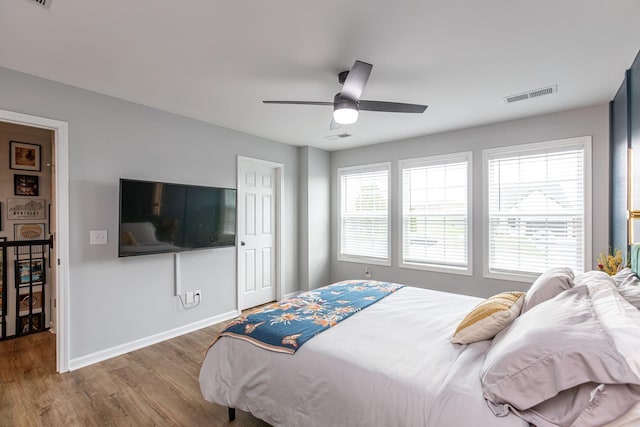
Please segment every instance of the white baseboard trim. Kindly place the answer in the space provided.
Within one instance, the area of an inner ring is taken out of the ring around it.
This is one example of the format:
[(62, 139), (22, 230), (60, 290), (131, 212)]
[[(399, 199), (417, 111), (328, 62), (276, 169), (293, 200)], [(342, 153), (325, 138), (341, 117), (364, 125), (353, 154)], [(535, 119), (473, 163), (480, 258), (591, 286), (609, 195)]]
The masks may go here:
[(294, 297), (303, 292), (301, 291), (296, 291), (284, 295), (284, 299), (286, 299)]
[(84, 367), (115, 357), (173, 338), (234, 318), (240, 314), (236, 309), (228, 312), (163, 332), (113, 347), (102, 350), (83, 356), (69, 360), (69, 370), (72, 371)]

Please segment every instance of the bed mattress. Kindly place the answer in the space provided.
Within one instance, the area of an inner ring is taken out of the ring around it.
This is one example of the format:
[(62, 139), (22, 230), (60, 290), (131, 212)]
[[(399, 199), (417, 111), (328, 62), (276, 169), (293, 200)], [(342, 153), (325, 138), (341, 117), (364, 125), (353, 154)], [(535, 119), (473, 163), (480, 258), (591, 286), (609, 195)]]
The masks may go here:
[(208, 352), (200, 373), (200, 385), (204, 398), (208, 401), (250, 412), (255, 416), (275, 426), (459, 426), (466, 425), (527, 427), (526, 422), (511, 414), (505, 417), (495, 417), (482, 396), (480, 372), (490, 340), (467, 345), (451, 344), (450, 338), (456, 325), (481, 299), (473, 297), (410, 287), (405, 287), (308, 341), (293, 355), (270, 352), (245, 341), (223, 336)]

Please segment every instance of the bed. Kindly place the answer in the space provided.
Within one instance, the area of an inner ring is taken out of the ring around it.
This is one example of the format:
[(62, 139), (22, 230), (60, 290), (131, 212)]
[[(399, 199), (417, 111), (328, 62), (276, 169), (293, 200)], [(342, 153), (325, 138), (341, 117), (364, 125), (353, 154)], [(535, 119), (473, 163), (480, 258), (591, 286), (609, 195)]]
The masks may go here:
[[(484, 299), (411, 287), (407, 286), (376, 302), (309, 340), (292, 355), (266, 350), (247, 341), (228, 336), (221, 336), (208, 351), (200, 372), (200, 387), (205, 400), (248, 412), (275, 426), (459, 426), (463, 425), (525, 427), (530, 423), (511, 412), (496, 416), (483, 396), (482, 370), (492, 341), (486, 340), (464, 345), (450, 343), (452, 332), (463, 317)], [(611, 425), (638, 425), (637, 412), (640, 406), (636, 406), (626, 417)]]

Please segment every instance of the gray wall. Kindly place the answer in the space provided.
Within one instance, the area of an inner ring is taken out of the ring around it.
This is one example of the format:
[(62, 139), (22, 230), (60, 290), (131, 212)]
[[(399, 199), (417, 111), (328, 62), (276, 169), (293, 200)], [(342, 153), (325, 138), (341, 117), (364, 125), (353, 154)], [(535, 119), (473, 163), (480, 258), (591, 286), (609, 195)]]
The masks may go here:
[(299, 152), (299, 210), (300, 290), (314, 289), (329, 284), (331, 275), (330, 244), (331, 239), (330, 228), (331, 203), (330, 190), (331, 177), (330, 158), (330, 153), (313, 147), (300, 147)]
[[(202, 289), (202, 305), (192, 310), (183, 310), (173, 292), (173, 266), (171, 254), (118, 259), (117, 251), (118, 179), (124, 177), (236, 188), (236, 155), (242, 155), (285, 164), (285, 293), (314, 288), (333, 280), (363, 277), (365, 265), (337, 261), (335, 242), (337, 209), (336, 168), (392, 160), (392, 230), (398, 229), (399, 183), (397, 169), (400, 159), (472, 150), (474, 154), (473, 185), (474, 212), (482, 212), (482, 149), (494, 147), (588, 135), (593, 136), (593, 257), (607, 248), (608, 201), (608, 107), (604, 105), (361, 148), (328, 153), (314, 148), (297, 148), (8, 70), (0, 67), (0, 108), (69, 122), (70, 232), (70, 255), (71, 359), (163, 332), (236, 309), (236, 256), (233, 247), (182, 254), (183, 290)], [(397, 233), (392, 233), (392, 267), (372, 266), (373, 278), (462, 293), (484, 296), (511, 289), (526, 289), (528, 284), (486, 279), (482, 276), (482, 215), (476, 214), (473, 219), (473, 277), (397, 268)], [(89, 232), (93, 229), (107, 229), (110, 243), (106, 246), (89, 246)]]
[[(507, 290), (526, 290), (530, 285), (526, 283), (483, 278), (482, 201), (482, 149), (582, 136), (592, 135), (592, 173), (593, 191), (592, 242), (594, 259), (608, 247), (609, 151), (609, 125), (608, 106), (604, 104), (592, 107), (477, 127), (417, 138), (334, 152), (331, 159), (332, 199), (332, 217), (331, 236), (337, 236), (337, 196), (336, 169), (340, 167), (388, 161), (392, 161), (391, 182), (391, 193), (392, 267), (371, 266), (374, 279), (393, 281), (422, 287), (484, 297)], [(473, 151), (473, 276), (428, 272), (398, 267), (399, 218), (400, 188), (398, 169), (398, 160), (458, 152)], [(364, 278), (365, 264), (337, 261), (336, 239), (333, 239), (331, 251), (332, 281), (354, 278)]]
[[(284, 277), (286, 293), (297, 290), (298, 267), (297, 248), (297, 148), (75, 88), (0, 68), (0, 108), (69, 122), (70, 320), (71, 359), (169, 330), (233, 310), (236, 306), (236, 248), (224, 248), (182, 254), (183, 290), (202, 289), (202, 303), (195, 309), (183, 310), (174, 294), (172, 255), (164, 254), (118, 259), (117, 254), (118, 210), (118, 179), (123, 177), (236, 188), (236, 156), (241, 155), (284, 163), (285, 183)], [(109, 243), (105, 246), (89, 246), (89, 233), (91, 229), (108, 230)]]

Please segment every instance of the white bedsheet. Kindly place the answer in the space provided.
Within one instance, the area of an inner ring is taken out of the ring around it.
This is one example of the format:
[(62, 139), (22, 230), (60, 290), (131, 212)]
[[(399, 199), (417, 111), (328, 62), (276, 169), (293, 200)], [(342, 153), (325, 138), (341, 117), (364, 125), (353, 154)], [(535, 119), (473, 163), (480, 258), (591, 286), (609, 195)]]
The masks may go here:
[(489, 340), (465, 346), (450, 343), (449, 339), (458, 322), (481, 300), (477, 298), (422, 289), (405, 287), (308, 341), (293, 355), (270, 352), (244, 341), (224, 336), (208, 351), (200, 373), (200, 385), (204, 398), (208, 401), (250, 412), (257, 417), (277, 426), (498, 426), (527, 427), (527, 423), (513, 415), (500, 418), (494, 416), (483, 399), (479, 374)]

